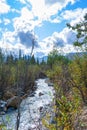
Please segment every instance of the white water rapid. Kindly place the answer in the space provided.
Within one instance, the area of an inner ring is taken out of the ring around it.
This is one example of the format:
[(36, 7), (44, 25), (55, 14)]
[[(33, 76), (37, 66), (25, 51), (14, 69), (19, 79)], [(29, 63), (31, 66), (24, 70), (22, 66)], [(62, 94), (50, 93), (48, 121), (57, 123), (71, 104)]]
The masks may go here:
[[(46, 130), (42, 127), (41, 120), (44, 116), (46, 112), (47, 111), (51, 111), (51, 104), (53, 100), (54, 90), (53, 91), (53, 86), (47, 84), (49, 83), (45, 82), (48, 80), (46, 79), (39, 79), (36, 81), (37, 87), (37, 88), (35, 92), (34, 96), (30, 97), (28, 97), (21, 102), (20, 109), (20, 121), (19, 130)], [(9, 112), (4, 115), (1, 115), (0, 118), (0, 123), (3, 122), (4, 122), (6, 129), (7, 130), (16, 130), (16, 126), (17, 114), (17, 110), (16, 110)]]

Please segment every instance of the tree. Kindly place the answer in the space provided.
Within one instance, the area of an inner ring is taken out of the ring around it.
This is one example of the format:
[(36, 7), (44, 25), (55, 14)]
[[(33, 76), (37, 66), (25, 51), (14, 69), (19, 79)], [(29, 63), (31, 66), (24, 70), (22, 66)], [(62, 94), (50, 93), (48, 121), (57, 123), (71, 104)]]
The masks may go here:
[(85, 104), (87, 104), (87, 56), (86, 55), (82, 57), (78, 57), (78, 55), (75, 59), (75, 61), (74, 59), (70, 65), (69, 64), (69, 68), (71, 75), (71, 80), (72, 86), (78, 89), (81, 95), (82, 99)]
[(6, 61), (7, 64), (13, 64), (14, 62), (14, 58), (12, 54), (11, 54), (7, 56)]
[(22, 55), (21, 49), (19, 49), (19, 59), (21, 59)]
[(38, 66), (39, 64), (39, 59), (37, 57), (37, 61), (36, 62)]
[(71, 26), (68, 22), (67, 26), (73, 30), (75, 30), (77, 33), (76, 37), (77, 35), (77, 41), (74, 42), (74, 45), (79, 47), (83, 47), (84, 50), (87, 51), (87, 12), (84, 17), (84, 20), (74, 26)]
[(58, 64), (56, 65), (61, 64), (67, 64), (69, 61), (70, 60), (66, 57), (58, 53), (59, 52), (55, 49), (54, 49), (49, 53), (47, 61), (48, 66), (49, 64), (52, 70), (54, 63), (55, 65)]
[(1, 49), (0, 50), (0, 98), (1, 98), (4, 92), (4, 89), (6, 89), (2, 86), (4, 81), (4, 56)]
[(4, 56), (0, 47), (0, 66), (4, 61)]
[[(87, 89), (87, 56), (86, 54), (81, 57), (77, 56), (75, 58), (70, 65), (69, 68), (71, 75), (72, 86), (77, 88), (79, 90), (82, 97), (84, 103), (87, 104), (87, 95), (86, 97)], [(77, 33), (77, 41), (74, 42), (74, 45), (79, 47), (85, 51), (87, 52), (87, 13), (86, 15), (85, 13), (84, 20), (74, 26), (72, 26), (69, 24), (66, 25), (73, 30), (75, 30)]]
[(47, 63), (44, 61), (44, 57), (41, 62), (41, 65), (45, 65)]
[(35, 64), (36, 63), (34, 55), (33, 54), (30, 60), (30, 64)]
[(58, 61), (57, 60), (58, 52), (56, 49), (54, 49), (49, 53), (47, 61), (48, 66), (49, 64), (52, 70), (53, 67), (54, 62)]

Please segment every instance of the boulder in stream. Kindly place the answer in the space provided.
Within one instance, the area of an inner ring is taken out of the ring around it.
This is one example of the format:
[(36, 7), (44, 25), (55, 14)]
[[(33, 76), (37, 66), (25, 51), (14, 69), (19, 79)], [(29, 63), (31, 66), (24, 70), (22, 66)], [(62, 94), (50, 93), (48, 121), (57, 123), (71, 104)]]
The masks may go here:
[(46, 74), (45, 74), (42, 72), (39, 73), (39, 78), (43, 79), (47, 77)]
[(7, 110), (7, 102), (6, 102), (2, 100), (0, 100), (0, 114), (5, 113)]
[(18, 103), (22, 102), (20, 101), (22, 100), (18, 97), (20, 96), (13, 96), (13, 97), (7, 100), (7, 108), (12, 107), (17, 108), (18, 107)]
[(45, 95), (41, 92), (39, 92), (39, 96)]

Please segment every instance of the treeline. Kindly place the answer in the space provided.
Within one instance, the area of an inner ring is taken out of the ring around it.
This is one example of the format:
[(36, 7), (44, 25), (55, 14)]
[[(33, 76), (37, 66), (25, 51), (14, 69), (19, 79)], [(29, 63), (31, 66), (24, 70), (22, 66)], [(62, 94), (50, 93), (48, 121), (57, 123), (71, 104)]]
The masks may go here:
[(41, 71), (43, 74), (44, 69), (41, 68), (43, 68), (43, 64), (47, 64), (46, 63), (42, 61), (40, 64), (38, 58), (36, 61), (34, 55), (30, 56), (25, 56), (27, 55), (21, 56), (21, 50), (19, 50), (19, 56), (17, 58), (13, 55), (12, 54), (6, 55), (5, 56), (0, 48), (0, 99), (5, 100), (7, 100), (13, 97), (13, 96), (17, 96), (20, 95), (21, 97), (25, 95), (25, 94), (29, 94), (35, 90), (35, 80), (41, 76)]

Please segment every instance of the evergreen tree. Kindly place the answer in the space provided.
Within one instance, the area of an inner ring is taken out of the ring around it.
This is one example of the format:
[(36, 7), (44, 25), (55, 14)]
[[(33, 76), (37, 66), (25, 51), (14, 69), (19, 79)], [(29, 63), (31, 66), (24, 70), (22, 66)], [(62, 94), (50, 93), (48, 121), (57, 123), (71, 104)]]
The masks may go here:
[(30, 60), (30, 64), (35, 64), (36, 63), (34, 55), (33, 54)]
[(7, 56), (6, 63), (9, 64), (14, 64), (14, 58), (12, 54), (11, 54)]
[(84, 19), (84, 20), (74, 26), (71, 26), (68, 22), (67, 26), (73, 30), (75, 30), (77, 32), (77, 36), (76, 34), (77, 38), (77, 41), (74, 42), (74, 45), (79, 47), (83, 47), (84, 50), (87, 51), (87, 14), (85, 14)]
[(43, 60), (45, 59), (43, 57), (41, 64), (41, 65), (45, 65), (47, 63)]
[(39, 59), (37, 57), (37, 62), (36, 62), (38, 66), (39, 64)]

